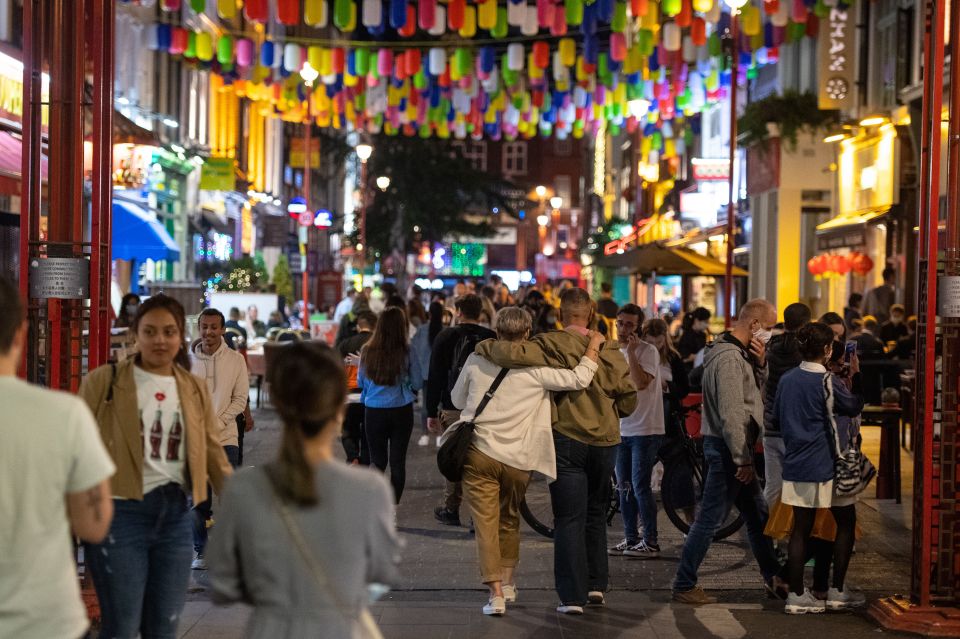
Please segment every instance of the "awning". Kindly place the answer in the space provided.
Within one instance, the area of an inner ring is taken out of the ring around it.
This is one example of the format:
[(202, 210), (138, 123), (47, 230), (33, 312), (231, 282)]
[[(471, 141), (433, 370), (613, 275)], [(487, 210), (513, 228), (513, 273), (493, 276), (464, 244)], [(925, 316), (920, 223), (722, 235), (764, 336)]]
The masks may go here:
[(133, 203), (122, 201), (114, 201), (112, 205), (112, 259), (136, 260), (140, 261), (146, 259), (176, 261), (180, 258), (180, 251), (173, 239), (162, 224), (153, 215), (143, 208)]
[(837, 216), (821, 224), (816, 227), (817, 245), (818, 250), (826, 251), (844, 248), (858, 248), (866, 245), (866, 232), (867, 224), (876, 221), (889, 212), (890, 207), (852, 213), (845, 213)]
[[(644, 273), (656, 272), (665, 275), (696, 275), (721, 276), (726, 274), (726, 265), (716, 259), (701, 255), (691, 250), (682, 248), (669, 248), (656, 244), (647, 244), (623, 253), (607, 256), (597, 261), (598, 266), (610, 268), (626, 268), (632, 271)], [(732, 271), (734, 276), (748, 276), (747, 271), (734, 265)]]
[(864, 225), (886, 214), (890, 210), (890, 206), (885, 208), (877, 209), (862, 212), (841, 214), (817, 226), (815, 231), (820, 234), (846, 228)]

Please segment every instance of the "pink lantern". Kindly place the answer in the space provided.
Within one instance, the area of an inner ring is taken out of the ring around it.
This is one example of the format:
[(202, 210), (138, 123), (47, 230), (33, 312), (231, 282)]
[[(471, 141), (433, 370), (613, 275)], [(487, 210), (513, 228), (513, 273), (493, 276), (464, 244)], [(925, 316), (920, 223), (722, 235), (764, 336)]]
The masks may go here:
[(254, 45), (251, 39), (245, 38), (239, 38), (236, 43), (236, 60), (239, 67), (249, 67), (253, 65), (254, 51)]

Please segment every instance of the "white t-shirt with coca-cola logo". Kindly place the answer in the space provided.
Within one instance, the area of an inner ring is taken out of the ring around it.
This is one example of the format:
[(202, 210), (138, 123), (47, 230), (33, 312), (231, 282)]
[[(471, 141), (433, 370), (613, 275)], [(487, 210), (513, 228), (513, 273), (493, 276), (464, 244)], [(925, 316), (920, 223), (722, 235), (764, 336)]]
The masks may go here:
[(144, 448), (143, 489), (145, 494), (158, 487), (171, 482), (183, 485), (185, 481), (185, 445), (186, 427), (181, 410), (175, 377), (155, 375), (135, 366), (134, 371), (140, 417), (140, 425)]

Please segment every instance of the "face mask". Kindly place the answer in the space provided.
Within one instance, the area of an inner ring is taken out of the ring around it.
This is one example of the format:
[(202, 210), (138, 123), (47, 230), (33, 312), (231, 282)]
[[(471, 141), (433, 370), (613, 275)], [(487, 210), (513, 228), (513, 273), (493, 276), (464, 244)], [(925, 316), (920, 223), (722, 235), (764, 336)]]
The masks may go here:
[(752, 336), (759, 341), (764, 344), (768, 343), (772, 336), (772, 331), (760, 328), (753, 332)]
[(138, 305), (134, 304), (129, 304), (125, 306), (127, 314), (131, 316), (136, 315), (138, 309)]

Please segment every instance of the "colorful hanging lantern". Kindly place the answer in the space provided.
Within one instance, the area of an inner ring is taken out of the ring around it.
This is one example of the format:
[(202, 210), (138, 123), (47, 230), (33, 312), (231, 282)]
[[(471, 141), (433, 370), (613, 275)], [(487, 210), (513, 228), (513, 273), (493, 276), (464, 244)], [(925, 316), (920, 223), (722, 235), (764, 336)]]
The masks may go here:
[(464, 21), (464, 16), (466, 4), (465, 0), (450, 0), (447, 9), (447, 20), (449, 29), (458, 31), (463, 27)]
[(808, 259), (807, 266), (808, 270), (815, 278), (819, 279), (824, 273), (823, 255), (818, 255)]
[(206, 32), (199, 32), (196, 36), (196, 56), (198, 60), (205, 62), (209, 62), (213, 59), (214, 53), (213, 41), (210, 33)]
[(180, 55), (185, 51), (188, 43), (188, 31), (181, 27), (174, 27), (171, 32), (170, 44), (168, 48), (168, 52), (173, 55)]
[(681, 29), (674, 21), (663, 23), (662, 32), (662, 40), (664, 49), (669, 52), (675, 52), (680, 50), (681, 44)]
[(301, 47), (294, 43), (287, 43), (283, 50), (283, 69), (289, 73), (298, 73), (302, 65)]
[(300, 17), (299, 13), (300, 9), (300, 0), (277, 0), (277, 19), (280, 24), (291, 26), (299, 25)]
[(181, 8), (181, 0), (162, 0), (161, 5), (161, 9), (168, 12), (179, 11)]
[(609, 44), (610, 50), (610, 58), (617, 62), (622, 62), (626, 59), (627, 51), (626, 39), (623, 33), (614, 32), (610, 34), (610, 40)]
[(266, 23), (269, 17), (268, 0), (245, 0), (244, 5), (244, 13), (247, 20), (260, 23)]
[(441, 36), (446, 32), (447, 24), (447, 13), (444, 5), (437, 5), (434, 26), (428, 30), (428, 33), (433, 36)]
[(418, 23), (420, 28), (426, 31), (434, 27), (436, 19), (436, 8), (437, 4), (436, 0), (418, 0)]
[(689, 28), (691, 24), (693, 16), (692, 0), (681, 0), (681, 7), (680, 11), (677, 15), (675, 20), (678, 26), (682, 28)]
[(512, 71), (519, 71), (523, 70), (524, 62), (524, 49), (522, 44), (518, 43), (510, 43), (507, 48), (507, 68)]
[(402, 37), (411, 37), (415, 34), (417, 26), (416, 11), (413, 5), (406, 5), (406, 19), (404, 25), (397, 30), (399, 35)]
[[(501, 7), (497, 7), (497, 21), (494, 27), (490, 32), (490, 34), (493, 38), (500, 39), (505, 38), (508, 34), (508, 9)], [(558, 12), (558, 14), (562, 14), (562, 12)]]
[(327, 26), (329, 19), (329, 14), (327, 4), (327, 0), (304, 0), (304, 22), (309, 26), (316, 28), (323, 28)]
[(802, 23), (806, 22), (808, 10), (803, 0), (793, 0), (792, 6), (791, 17), (792, 21), (798, 23)]
[(663, 15), (667, 17), (674, 17), (680, 12), (682, 5), (681, 0), (663, 0), (661, 6)]
[(222, 65), (227, 65), (232, 64), (234, 52), (233, 51), (233, 38), (228, 35), (222, 35), (218, 38), (217, 45), (217, 60)]
[(458, 32), (462, 38), (472, 38), (476, 35), (477, 21), (476, 23), (477, 13), (475, 5), (465, 5), (463, 13), (463, 23)]
[(690, 33), (694, 46), (701, 47), (705, 45), (707, 41), (706, 28), (706, 21), (701, 17), (698, 16), (692, 19)]
[(649, 0), (631, 0), (631, 14), (635, 17), (642, 17), (646, 15), (648, 8)]
[(495, 27), (497, 23), (497, 0), (483, 0), (477, 4), (477, 23), (478, 27), (489, 31)]

